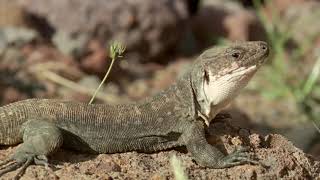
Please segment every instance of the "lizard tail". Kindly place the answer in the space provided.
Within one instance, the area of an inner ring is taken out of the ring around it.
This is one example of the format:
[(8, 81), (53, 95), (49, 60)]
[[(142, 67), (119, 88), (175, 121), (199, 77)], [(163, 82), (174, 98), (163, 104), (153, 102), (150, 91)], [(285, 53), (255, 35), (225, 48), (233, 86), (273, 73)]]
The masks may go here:
[(20, 102), (16, 102), (2, 107), (0, 107), (0, 144), (3, 145), (13, 145), (22, 142), (22, 138), (19, 131), (22, 124), (25, 120), (26, 119), (23, 106), (22, 108)]

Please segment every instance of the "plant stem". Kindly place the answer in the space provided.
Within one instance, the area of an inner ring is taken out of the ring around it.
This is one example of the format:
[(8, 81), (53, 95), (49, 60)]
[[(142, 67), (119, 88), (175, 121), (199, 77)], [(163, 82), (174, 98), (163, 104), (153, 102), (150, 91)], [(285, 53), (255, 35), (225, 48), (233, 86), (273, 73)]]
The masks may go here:
[(96, 90), (95, 91), (89, 103), (89, 104), (93, 104), (92, 103), (94, 100), (98, 92), (106, 80), (111, 70), (113, 65), (116, 58), (114, 58), (116, 57), (112, 58), (112, 60), (107, 72), (104, 77), (103, 79)]
[(304, 100), (304, 98), (310, 94), (319, 77), (320, 71), (320, 56), (319, 56), (310, 74), (309, 75), (309, 76), (305, 84), (304, 85), (302, 90), (303, 94), (302, 100)]

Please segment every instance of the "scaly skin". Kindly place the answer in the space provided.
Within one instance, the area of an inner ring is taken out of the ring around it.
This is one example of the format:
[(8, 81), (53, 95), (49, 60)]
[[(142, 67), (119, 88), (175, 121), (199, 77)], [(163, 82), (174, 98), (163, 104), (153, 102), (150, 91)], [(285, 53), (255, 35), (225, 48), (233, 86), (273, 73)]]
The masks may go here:
[(204, 83), (210, 87), (210, 83), (219, 82), (216, 75), (227, 76), (225, 72), (233, 68), (248, 67), (253, 65), (260, 66), (268, 55), (268, 48), (265, 42), (245, 42), (222, 47), (212, 48), (206, 51), (199, 57), (182, 78), (175, 83), (169, 88), (152, 97), (138, 103), (118, 105), (114, 106), (101, 104), (90, 105), (83, 103), (44, 99), (30, 99), (10, 104), (0, 108), (0, 144), (11, 145), (22, 143), (14, 154), (1, 164), (0, 176), (19, 167), (23, 167), (16, 176), (21, 177), (22, 173), (31, 163), (48, 165), (46, 156), (54, 152), (62, 146), (68, 148), (80, 151), (94, 153), (114, 153), (131, 151), (146, 152), (153, 152), (179, 146), (186, 146), (198, 164), (206, 167), (217, 168), (223, 168), (248, 163), (255, 163), (248, 156), (243, 148), (231, 154), (226, 156), (213, 146), (207, 143), (204, 133), (206, 126), (205, 122), (209, 123), (220, 110), (224, 106), (238, 93), (238, 89), (243, 87), (254, 73), (242, 75), (249, 78), (240, 79), (229, 82), (234, 86), (226, 86), (222, 85), (217, 90), (213, 89), (209, 91), (220, 93), (220, 89), (224, 92), (219, 98), (204, 89)]

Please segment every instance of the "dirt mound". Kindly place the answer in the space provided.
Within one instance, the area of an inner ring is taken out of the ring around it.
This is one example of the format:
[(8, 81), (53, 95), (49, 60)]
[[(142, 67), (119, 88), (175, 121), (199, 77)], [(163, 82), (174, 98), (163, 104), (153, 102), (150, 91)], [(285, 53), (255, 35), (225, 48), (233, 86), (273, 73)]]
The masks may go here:
[[(32, 166), (28, 168), (22, 179), (152, 179), (156, 180), (161, 179), (174, 179), (173, 171), (174, 169), (170, 164), (170, 159), (175, 154), (180, 161), (189, 179), (287, 179), (315, 179), (320, 178), (320, 162), (314, 159), (297, 148), (290, 142), (280, 135), (273, 134), (263, 137), (257, 134), (252, 134), (247, 130), (231, 126), (229, 122), (217, 122), (208, 128), (208, 141), (214, 144), (222, 151), (226, 153), (232, 152), (236, 147), (241, 145), (250, 147), (250, 154), (264, 165), (245, 165), (224, 169), (211, 169), (198, 166), (192, 159), (190, 154), (184, 152), (184, 149), (167, 151), (149, 154), (133, 152), (118, 154), (106, 154), (96, 155), (80, 154), (73, 151), (60, 150), (49, 159), (53, 169), (48, 170), (40, 166)], [(0, 150), (0, 158), (3, 159), (9, 154), (13, 152), (17, 147)], [(2, 177), (6, 179), (12, 178), (17, 172), (12, 172)]]

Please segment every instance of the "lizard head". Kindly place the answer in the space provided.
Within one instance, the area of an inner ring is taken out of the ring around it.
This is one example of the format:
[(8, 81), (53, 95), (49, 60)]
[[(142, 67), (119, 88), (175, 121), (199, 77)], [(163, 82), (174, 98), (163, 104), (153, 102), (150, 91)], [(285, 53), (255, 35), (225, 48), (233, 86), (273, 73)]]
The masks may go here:
[(213, 47), (203, 52), (195, 62), (191, 68), (191, 82), (193, 91), (196, 97), (198, 115), (202, 117), (208, 125), (218, 112), (228, 104), (239, 92), (243, 88), (244, 88), (260, 66), (264, 63), (269, 54), (269, 48), (266, 42), (259, 41), (255, 41), (251, 42), (242, 42), (220, 47)]

